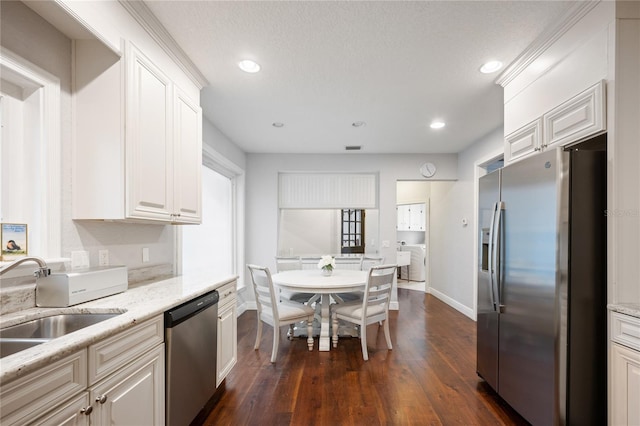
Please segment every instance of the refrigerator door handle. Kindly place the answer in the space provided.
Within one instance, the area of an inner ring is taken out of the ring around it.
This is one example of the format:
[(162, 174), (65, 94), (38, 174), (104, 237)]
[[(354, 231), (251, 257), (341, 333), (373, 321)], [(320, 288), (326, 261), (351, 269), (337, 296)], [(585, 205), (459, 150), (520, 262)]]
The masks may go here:
[(498, 312), (503, 313), (506, 306), (502, 304), (501, 297), (501, 289), (502, 281), (501, 272), (502, 264), (501, 266), (502, 240), (502, 226), (503, 212), (505, 209), (505, 203), (501, 201), (496, 203), (496, 208), (495, 215), (496, 223), (494, 227), (494, 234), (492, 235), (494, 252), (493, 254), (494, 258), (492, 261), (495, 272), (495, 279), (492, 279), (492, 283), (494, 284), (496, 297), (495, 298)]
[(494, 278), (495, 264), (495, 247), (494, 240), (496, 217), (497, 212), (498, 208), (498, 203), (495, 203), (493, 207), (489, 235), (488, 262), (490, 294), (491, 298), (491, 304), (494, 311), (497, 311), (497, 307), (495, 293), (495, 282)]

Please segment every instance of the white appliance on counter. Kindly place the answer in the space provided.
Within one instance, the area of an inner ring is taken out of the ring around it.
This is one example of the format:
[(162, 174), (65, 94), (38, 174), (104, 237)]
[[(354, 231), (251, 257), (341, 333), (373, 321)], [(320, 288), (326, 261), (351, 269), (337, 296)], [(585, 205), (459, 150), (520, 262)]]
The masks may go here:
[[(418, 281), (420, 282), (425, 281), (426, 273), (426, 245), (422, 244), (416, 245), (401, 245), (401, 251), (408, 252), (410, 253), (410, 261), (408, 269), (408, 279), (411, 281)], [(406, 276), (402, 277), (406, 279)]]
[(36, 306), (41, 307), (67, 307), (126, 291), (128, 287), (128, 275), (126, 266), (104, 266), (70, 271), (53, 273), (45, 277), (36, 278)]

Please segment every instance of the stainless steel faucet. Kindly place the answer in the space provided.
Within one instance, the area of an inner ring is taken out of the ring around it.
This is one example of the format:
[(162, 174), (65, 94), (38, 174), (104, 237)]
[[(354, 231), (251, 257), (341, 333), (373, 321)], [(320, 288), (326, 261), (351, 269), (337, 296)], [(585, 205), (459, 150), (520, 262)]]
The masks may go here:
[(33, 256), (27, 257), (18, 259), (4, 267), (0, 268), (0, 276), (21, 264), (30, 261), (37, 263), (39, 267), (34, 273), (35, 278), (40, 278), (49, 276), (51, 272), (45, 261), (41, 258)]

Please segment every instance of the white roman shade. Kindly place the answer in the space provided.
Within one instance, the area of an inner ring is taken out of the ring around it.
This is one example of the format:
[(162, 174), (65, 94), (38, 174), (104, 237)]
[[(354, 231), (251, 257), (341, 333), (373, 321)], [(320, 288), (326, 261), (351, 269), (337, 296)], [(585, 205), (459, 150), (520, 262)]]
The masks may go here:
[(328, 209), (343, 208), (372, 209), (377, 208), (377, 174), (325, 173), (279, 173), (279, 208), (284, 209)]

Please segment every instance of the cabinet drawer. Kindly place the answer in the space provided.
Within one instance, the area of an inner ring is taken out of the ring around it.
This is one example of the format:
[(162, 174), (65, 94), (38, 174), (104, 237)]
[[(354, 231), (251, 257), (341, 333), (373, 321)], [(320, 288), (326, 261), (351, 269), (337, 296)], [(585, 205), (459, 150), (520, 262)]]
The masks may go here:
[(636, 350), (640, 352), (640, 319), (630, 316), (614, 312), (613, 311), (611, 321), (611, 339), (616, 342)]
[(220, 311), (222, 309), (228, 304), (232, 303), (236, 303), (236, 280), (216, 289), (218, 290), (219, 296), (218, 310)]
[(29, 423), (66, 399), (85, 390), (87, 386), (87, 353), (84, 349), (7, 384), (3, 384), (0, 390), (0, 423), (4, 426)]
[(119, 334), (90, 346), (88, 354), (89, 385), (92, 385), (123, 366), (164, 341), (164, 326), (163, 315), (145, 322)]

